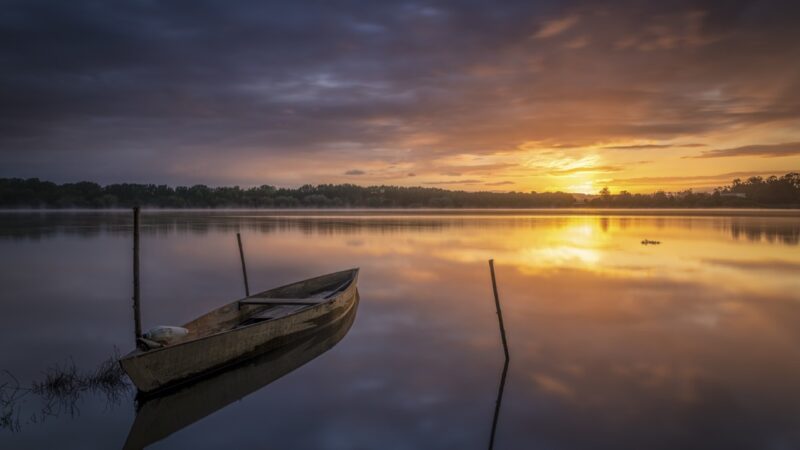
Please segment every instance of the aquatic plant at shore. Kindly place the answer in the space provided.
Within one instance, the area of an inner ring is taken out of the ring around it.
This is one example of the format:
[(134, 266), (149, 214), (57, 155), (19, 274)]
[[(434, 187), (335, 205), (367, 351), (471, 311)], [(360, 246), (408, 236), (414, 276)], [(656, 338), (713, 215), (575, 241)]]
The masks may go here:
[[(45, 371), (41, 380), (31, 382), (30, 386), (23, 386), (11, 372), (4, 371), (6, 381), (0, 384), (0, 428), (19, 432), (24, 424), (42, 423), (48, 418), (66, 415), (73, 417), (80, 414), (79, 401), (86, 394), (103, 395), (110, 406), (118, 404), (126, 394), (133, 392), (133, 387), (118, 362), (119, 356), (116, 350), (114, 355), (104, 360), (94, 371), (80, 372), (71, 357), (66, 363), (54, 365)], [(25, 420), (22, 419), (27, 401), (32, 399), (36, 396), (40, 402)]]

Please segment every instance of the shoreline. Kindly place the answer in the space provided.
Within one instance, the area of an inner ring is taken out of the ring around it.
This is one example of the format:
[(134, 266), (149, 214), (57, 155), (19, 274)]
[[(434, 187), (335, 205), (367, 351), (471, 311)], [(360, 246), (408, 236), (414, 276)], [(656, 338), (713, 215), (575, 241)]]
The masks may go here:
[[(499, 216), (507, 217), (520, 216), (661, 216), (667, 217), (686, 216), (729, 216), (758, 217), (800, 217), (800, 208), (590, 208), (586, 207), (574, 208), (148, 208), (144, 207), (141, 213), (150, 215), (163, 214), (218, 214), (243, 213), (266, 217), (361, 216), (386, 217), (399, 216)], [(0, 214), (6, 215), (27, 214), (130, 214), (130, 208), (70, 208), (56, 209), (16, 208), (14, 209), (0, 209)]]

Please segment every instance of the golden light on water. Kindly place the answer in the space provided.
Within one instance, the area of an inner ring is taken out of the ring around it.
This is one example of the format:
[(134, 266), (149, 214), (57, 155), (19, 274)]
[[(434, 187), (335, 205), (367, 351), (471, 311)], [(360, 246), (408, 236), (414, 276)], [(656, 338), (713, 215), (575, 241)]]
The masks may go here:
[[(493, 258), (512, 358), (507, 389), (517, 406), (503, 410), (504, 435), (517, 435), (516, 442), (531, 443), (554, 423), (572, 435), (613, 436), (612, 447), (635, 430), (646, 430), (642, 442), (652, 442), (653, 421), (683, 428), (688, 413), (702, 434), (722, 418), (739, 426), (743, 414), (768, 416), (777, 409), (798, 418), (800, 363), (797, 348), (800, 313), (800, 217), (796, 211), (700, 211), (478, 211), (383, 211), (271, 212), (262, 211), (148, 212), (142, 234), (145, 324), (180, 324), (207, 310), (244, 295), (235, 233), (241, 232), (253, 292), (349, 267), (360, 267), (358, 317), (348, 335), (331, 353), (256, 395), (281, 395), (295, 403), (308, 396), (285, 394), (294, 382), (298, 393), (308, 393), (308, 375), (342, 387), (328, 404), (332, 411), (344, 404), (357, 405), (370, 417), (379, 412), (391, 415), (413, 403), (413, 423), (421, 413), (449, 417), (463, 410), (491, 410), (502, 358), (487, 260)], [(131, 314), (124, 287), (129, 286), (129, 231), (119, 228), (119, 213), (69, 213), (52, 216), (38, 213), (6, 216), (10, 239), (0, 239), (0, 248), (12, 257), (1, 277), (15, 316), (3, 317), (7, 334), (15, 322), (41, 325), (43, 319), (54, 329), (99, 329), (108, 337), (84, 336), (80, 346), (104, 349), (117, 342), (129, 345), (131, 331), (120, 325)], [(26, 358), (29, 374), (65, 353), (49, 333), (20, 335), (25, 345), (11, 348)], [(222, 426), (232, 415), (253, 416), (247, 402), (238, 402), (216, 418)], [(56, 310), (67, 302), (70, 315), (43, 316), (25, 306), (39, 303)], [(321, 399), (316, 396), (296, 412), (304, 423)], [(773, 434), (794, 433), (795, 424), (778, 421)], [(102, 308), (110, 323), (85, 312)], [(201, 425), (176, 436), (195, 437)], [(660, 245), (641, 245), (642, 239), (659, 240)], [(281, 402), (264, 402), (265, 407), (283, 408)], [(18, 274), (37, 274), (37, 284)], [(738, 408), (728, 409), (734, 397)]]
[[(368, 217), (340, 216), (341, 228), (331, 228), (345, 233), (349, 224), (360, 223), (358, 231), (341, 239), (323, 239), (315, 245), (315, 251), (353, 253), (386, 265), (394, 258), (437, 262), (441, 264), (479, 265), (492, 258), (520, 273), (535, 276), (568, 272), (583, 272), (616, 279), (670, 279), (675, 281), (698, 283), (714, 289), (742, 289), (774, 292), (800, 286), (800, 282), (785, 276), (791, 268), (800, 267), (800, 255), (791, 248), (768, 242), (781, 239), (780, 227), (770, 234), (768, 229), (752, 237), (747, 236), (748, 227), (761, 231), (759, 219), (745, 217), (735, 218), (665, 216), (661, 217), (631, 216), (506, 215), (496, 216), (485, 213), (474, 215), (437, 216), (418, 215), (409, 217), (373, 215)], [(255, 235), (253, 245), (271, 249), (291, 259), (305, 259), (311, 255), (288, 250), (305, 240), (304, 234), (286, 234), (278, 242), (270, 235)], [(794, 227), (794, 218), (773, 218), (774, 226)], [(662, 245), (645, 246), (641, 244), (642, 239), (658, 239)], [(417, 268), (415, 277), (442, 277), (444, 274), (424, 274)], [(751, 240), (756, 238), (763, 244), (753, 245)], [(412, 226), (413, 233), (401, 231)]]

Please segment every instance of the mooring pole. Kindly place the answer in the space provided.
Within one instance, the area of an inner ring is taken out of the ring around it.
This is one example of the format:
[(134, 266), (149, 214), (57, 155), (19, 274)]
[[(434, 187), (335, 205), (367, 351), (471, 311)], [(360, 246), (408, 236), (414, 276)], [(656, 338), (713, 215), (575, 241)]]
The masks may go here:
[(133, 304), (135, 328), (135, 335), (137, 340), (142, 337), (140, 310), (140, 286), (139, 255), (139, 244), (140, 240), (139, 233), (139, 223), (140, 209), (138, 205), (133, 208), (133, 218), (134, 222), (133, 233)]
[(490, 259), (489, 262), (490, 269), (494, 296), (498, 318), (502, 342), (506, 359), (509, 360), (509, 354), (504, 325), (502, 313), (500, 305), (498, 291), (496, 281), (493, 259)]
[(243, 251), (243, 248), (240, 233), (237, 232), (237, 237), (238, 245), (240, 256), (242, 268), (244, 282), (246, 295), (248, 297), (250, 296), (249, 289), (247, 273)]
[(496, 432), (503, 395), (510, 359), (501, 309), (499, 301), (499, 297), (497, 287), (493, 259), (489, 259), (489, 263), (492, 281), (493, 290), (502, 342), (505, 356), (504, 366), (502, 371), (493, 418), (489, 444), (489, 450), (493, 450)]

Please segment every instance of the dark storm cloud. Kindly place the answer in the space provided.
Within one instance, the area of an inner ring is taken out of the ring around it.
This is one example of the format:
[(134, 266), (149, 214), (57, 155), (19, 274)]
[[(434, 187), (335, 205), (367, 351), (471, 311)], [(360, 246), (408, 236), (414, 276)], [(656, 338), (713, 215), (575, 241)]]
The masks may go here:
[(788, 1), (679, 1), (662, 4), (628, 1), (391, 2), (195, 1), (189, 2), (24, 0), (4, 2), (0, 26), (0, 176), (39, 176), (57, 179), (93, 178), (101, 181), (150, 180), (231, 182), (232, 161), (259, 166), (258, 177), (279, 179), (282, 172), (301, 170), (307, 158), (335, 160), (336, 175), (361, 160), (424, 162), (452, 154), (511, 151), (528, 141), (588, 143), (623, 139), (667, 139), (728, 128), (768, 124), (800, 118), (800, 46), (795, 24), (799, 7)]

